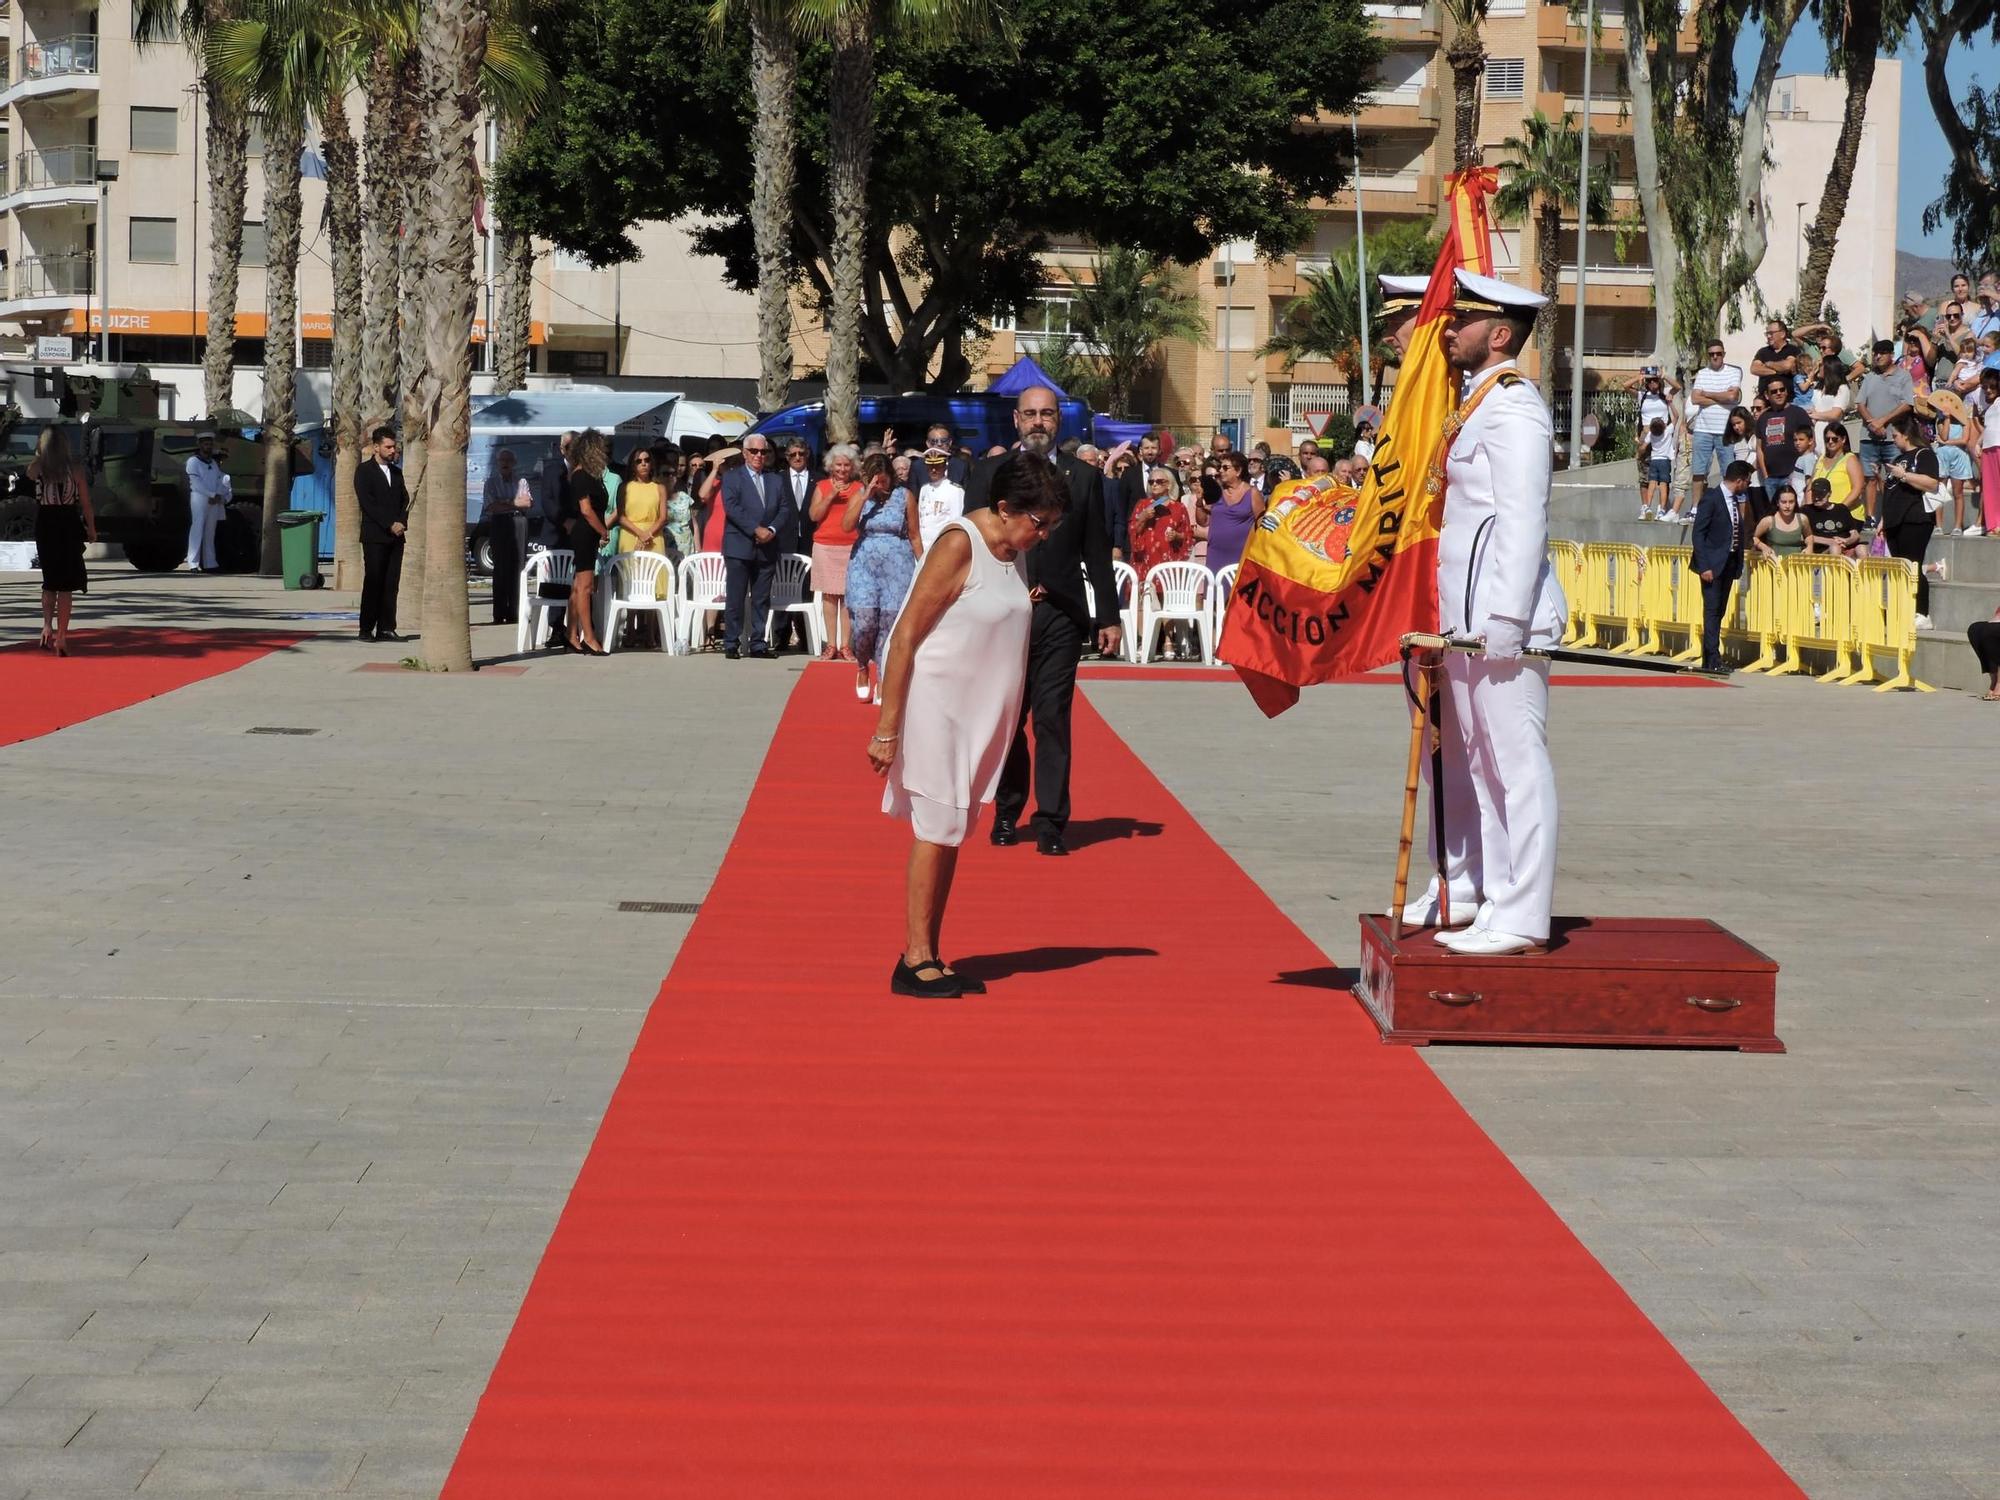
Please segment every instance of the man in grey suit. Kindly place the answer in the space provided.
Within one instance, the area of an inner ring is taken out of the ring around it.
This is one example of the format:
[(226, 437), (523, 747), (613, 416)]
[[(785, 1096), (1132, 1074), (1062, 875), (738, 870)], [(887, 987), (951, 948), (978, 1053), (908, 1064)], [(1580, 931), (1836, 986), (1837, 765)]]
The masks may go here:
[(725, 474), (721, 493), (725, 516), (722, 550), (725, 561), (724, 657), (739, 660), (746, 600), (751, 614), (749, 656), (755, 659), (775, 659), (776, 655), (765, 640), (773, 579), (784, 531), (795, 531), (795, 519), (778, 478), (766, 471), (771, 449), (768, 437), (752, 432), (743, 442), (744, 466)]

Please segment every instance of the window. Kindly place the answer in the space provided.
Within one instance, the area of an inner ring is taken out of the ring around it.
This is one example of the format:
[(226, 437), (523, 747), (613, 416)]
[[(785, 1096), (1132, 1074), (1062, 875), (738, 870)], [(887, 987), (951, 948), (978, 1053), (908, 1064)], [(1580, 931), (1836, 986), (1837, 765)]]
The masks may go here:
[(1377, 103), (1410, 102), (1418, 98), (1427, 80), (1429, 58), (1427, 54), (1418, 51), (1404, 50), (1387, 53), (1377, 67), (1375, 81), (1370, 97)]
[(548, 351), (547, 368), (550, 373), (600, 375), (608, 373), (608, 352), (603, 350), (575, 350), (553, 349)]
[(1219, 350), (1242, 351), (1253, 349), (1257, 345), (1256, 310), (1252, 307), (1217, 307), (1215, 347)]
[(1491, 17), (1521, 17), (1526, 15), (1526, 0), (1491, 0), (1487, 14)]
[(332, 369), (332, 340), (307, 338), (301, 341), (301, 367), (308, 369)]
[(265, 154), (264, 129), (264, 119), (260, 113), (253, 113), (249, 116), (247, 130), (247, 154), (252, 157), (261, 157)]
[(173, 153), (178, 151), (178, 113), (177, 109), (133, 106), (130, 110), (130, 146), (134, 152)]
[(172, 218), (149, 218), (133, 217), (129, 222), (129, 260), (134, 263), (171, 264), (177, 260), (177, 220)]
[(1525, 60), (1518, 58), (1492, 58), (1487, 61), (1485, 73), (1485, 97), (1496, 100), (1523, 100), (1525, 93)]
[(240, 263), (243, 267), (264, 267), (267, 263), (267, 238), (265, 222), (245, 220), (242, 227), (242, 243)]
[(1017, 348), (1027, 353), (1048, 337), (1074, 334), (1073, 320), (1074, 302), (1073, 288), (1042, 287), (1024, 303), (1017, 317), (994, 319), (995, 329), (1010, 329), (1015, 333)]

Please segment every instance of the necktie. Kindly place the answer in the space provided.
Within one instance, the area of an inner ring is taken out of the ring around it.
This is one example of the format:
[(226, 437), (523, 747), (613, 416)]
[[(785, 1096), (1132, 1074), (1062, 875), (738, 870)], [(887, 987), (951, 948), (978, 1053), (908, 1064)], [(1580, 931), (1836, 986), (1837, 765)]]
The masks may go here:
[(1731, 549), (1732, 553), (1740, 550), (1740, 534), (1739, 497), (1733, 493), (1727, 493), (1731, 528)]

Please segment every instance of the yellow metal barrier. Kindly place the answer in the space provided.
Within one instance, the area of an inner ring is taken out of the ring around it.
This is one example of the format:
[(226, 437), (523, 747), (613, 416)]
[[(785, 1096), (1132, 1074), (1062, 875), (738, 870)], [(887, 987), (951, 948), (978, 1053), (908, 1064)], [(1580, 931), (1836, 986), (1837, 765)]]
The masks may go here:
[(1553, 576), (1564, 592), (1568, 616), (1564, 637), (1566, 643), (1575, 641), (1580, 634), (1583, 609), (1583, 557), (1580, 545), (1567, 539), (1551, 538), (1548, 544), (1548, 556)]
[(1854, 670), (1853, 655), (1855, 645), (1854, 600), (1857, 565), (1853, 559), (1816, 555), (1796, 555), (1783, 559), (1777, 570), (1783, 579), (1778, 617), (1787, 654), (1786, 663), (1772, 668), (1771, 676), (1805, 672), (1801, 649), (1829, 650), (1834, 656), (1833, 668), (1822, 679), (1835, 682), (1847, 681)]
[(1858, 667), (1840, 680), (1847, 684), (1873, 683), (1879, 675), (1873, 660), (1875, 653), (1892, 654), (1895, 660), (1896, 674), (1876, 685), (1876, 692), (1907, 688), (1929, 693), (1935, 689), (1913, 677), (1911, 669), (1915, 643), (1916, 564), (1903, 558), (1870, 558), (1859, 562), (1853, 588), (1853, 616)]
[(1622, 630), (1624, 639), (1616, 644), (1604, 642), (1604, 648), (1629, 655), (1641, 649), (1641, 579), (1645, 563), (1639, 547), (1624, 543), (1587, 543), (1582, 546), (1582, 628), (1576, 644), (1586, 647), (1600, 646), (1600, 629)]
[(1781, 569), (1768, 558), (1749, 557), (1724, 610), (1723, 640), (1754, 649), (1755, 655), (1739, 669), (1746, 672), (1769, 671), (1776, 675), (1787, 669), (1778, 665), (1777, 650), (1782, 634), (1784, 592)]
[[(1700, 653), (1700, 636), (1703, 619), (1700, 582), (1692, 567), (1692, 550), (1685, 546), (1647, 547), (1641, 589), (1643, 636), (1639, 650), (1650, 654), (1667, 655), (1676, 660), (1698, 660)], [(1661, 632), (1674, 632), (1683, 637), (1682, 649), (1673, 652)]]

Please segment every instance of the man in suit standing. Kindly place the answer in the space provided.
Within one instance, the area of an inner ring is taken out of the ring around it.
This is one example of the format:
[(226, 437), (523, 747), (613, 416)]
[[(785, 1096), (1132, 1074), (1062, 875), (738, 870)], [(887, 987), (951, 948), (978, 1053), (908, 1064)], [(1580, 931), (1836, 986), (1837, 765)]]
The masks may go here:
[(396, 642), (405, 638), (396, 632), (398, 596), (409, 502), (403, 475), (396, 463), (400, 447), (394, 431), (385, 425), (374, 431), (372, 452), (358, 467), (355, 476), (355, 491), (360, 512), (364, 573), (359, 610), (359, 636), (360, 640)]
[(972, 462), (957, 451), (958, 445), (953, 428), (946, 422), (933, 422), (927, 427), (924, 450), (941, 449), (950, 455), (944, 477), (962, 489), (966, 486)]
[[(1014, 417), (1020, 448), (1054, 460), (1068, 485), (1069, 505), (1061, 518), (1023, 560), (1034, 607), (1021, 723), (1000, 776), (991, 841), (1000, 846), (1016, 844), (1032, 778), (1036, 807), (1033, 823), (1038, 853), (1055, 857), (1069, 853), (1062, 837), (1069, 821), (1070, 721), (1079, 658), (1088, 638), (1105, 654), (1116, 653), (1122, 639), (1102, 493), (1103, 477), (1086, 463), (1053, 453), (1059, 418), (1058, 397), (1046, 387), (1030, 387), (1018, 394)], [(964, 507), (966, 514), (989, 504), (993, 477), (1006, 455), (982, 458), (971, 470)], [(1084, 595), (1086, 574), (1095, 599), (1094, 613)], [(1034, 746), (1031, 760), (1026, 722), (1033, 717)]]
[(564, 494), (572, 467), (571, 455), (578, 433), (569, 430), (560, 436), (558, 456), (544, 461), (535, 488), (536, 508), (530, 519), (530, 541), (552, 550), (563, 544), (561, 519)]
[(1731, 585), (1741, 576), (1745, 549), (1752, 523), (1747, 493), (1755, 473), (1752, 464), (1738, 459), (1725, 467), (1721, 487), (1705, 490), (1697, 506), (1692, 527), (1692, 565), (1701, 582), (1703, 595), (1702, 670), (1721, 673), (1727, 670), (1720, 654), (1720, 631)]
[[(783, 491), (791, 529), (780, 528), (779, 544), (781, 554), (798, 551), (802, 540), (810, 537), (812, 529), (809, 508), (814, 481), (810, 450), (802, 438), (789, 438), (783, 444), (785, 464), (775, 477)], [(804, 616), (788, 611), (779, 615), (775, 624), (775, 637), (770, 643), (774, 651), (784, 651), (796, 635), (803, 650), (808, 648), (810, 637)]]
[(739, 660), (746, 604), (750, 612), (750, 658), (776, 659), (765, 637), (773, 578), (785, 533), (789, 532), (796, 548), (796, 519), (778, 477), (765, 471), (771, 452), (769, 437), (754, 432), (743, 440), (744, 467), (726, 473), (721, 491), (725, 515), (722, 548), (726, 571), (724, 654), (728, 660)]
[(1108, 484), (1116, 493), (1107, 495), (1107, 523), (1111, 529), (1111, 544), (1116, 554), (1122, 559), (1128, 549), (1129, 525), (1133, 512), (1148, 501), (1150, 483), (1154, 470), (1161, 466), (1161, 433), (1154, 431), (1142, 436), (1137, 449), (1137, 461), (1127, 467), (1121, 479)]

